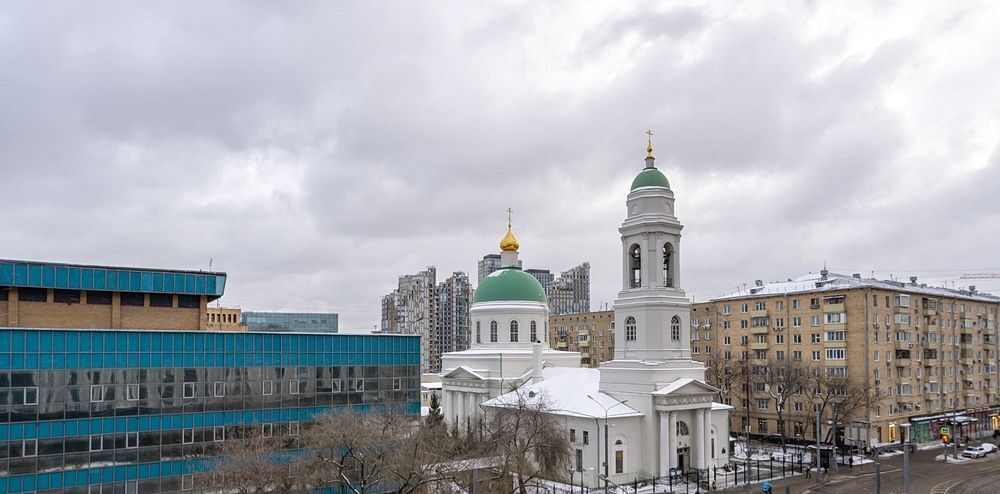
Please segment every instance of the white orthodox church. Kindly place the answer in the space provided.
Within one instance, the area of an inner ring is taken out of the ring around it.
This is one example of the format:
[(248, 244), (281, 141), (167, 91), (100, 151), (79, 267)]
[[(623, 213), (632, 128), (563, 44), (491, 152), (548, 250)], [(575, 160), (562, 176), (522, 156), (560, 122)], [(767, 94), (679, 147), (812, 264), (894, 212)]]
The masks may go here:
[[(706, 368), (690, 358), (690, 304), (679, 281), (681, 226), (674, 213), (674, 195), (665, 176), (655, 167), (651, 144), (647, 149), (646, 166), (634, 180), (626, 200), (627, 216), (619, 230), (622, 243), (622, 289), (615, 303), (615, 358), (598, 369), (580, 368), (580, 354), (549, 349), (547, 324), (548, 312), (544, 291), (538, 280), (518, 268), (517, 253), (519, 246), (510, 228), (501, 243), (502, 267), (479, 284), (471, 310), (473, 343), (469, 350), (443, 354), (443, 412), (447, 422), (466, 424), (489, 407), (504, 407), (523, 399), (542, 400), (551, 411), (563, 418), (575, 453), (574, 466), (586, 485), (597, 486), (602, 482), (597, 476), (607, 471), (610, 481), (619, 484), (668, 475), (672, 469), (705, 469), (724, 466), (729, 460), (729, 414), (733, 407), (713, 402), (716, 390), (704, 382)], [(605, 440), (605, 419), (611, 427)]]

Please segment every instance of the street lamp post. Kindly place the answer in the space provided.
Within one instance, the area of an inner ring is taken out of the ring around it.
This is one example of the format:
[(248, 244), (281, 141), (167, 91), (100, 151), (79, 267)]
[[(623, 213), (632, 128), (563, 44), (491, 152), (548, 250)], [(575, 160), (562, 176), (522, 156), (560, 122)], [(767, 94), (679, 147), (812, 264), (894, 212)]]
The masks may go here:
[(591, 395), (587, 395), (587, 398), (593, 401), (601, 407), (605, 411), (604, 428), (604, 464), (603, 462), (604, 472), (605, 494), (609, 492), (608, 478), (609, 472), (609, 445), (609, 432), (608, 415), (610, 410), (619, 405), (624, 405), (628, 400), (619, 401), (610, 407), (606, 407)]

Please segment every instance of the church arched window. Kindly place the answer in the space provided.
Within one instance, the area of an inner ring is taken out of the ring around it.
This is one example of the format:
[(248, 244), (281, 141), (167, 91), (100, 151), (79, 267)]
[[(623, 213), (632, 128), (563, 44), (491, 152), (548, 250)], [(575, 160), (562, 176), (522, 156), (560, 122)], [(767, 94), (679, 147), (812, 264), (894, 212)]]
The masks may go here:
[(495, 344), (498, 340), (498, 323), (495, 321), (490, 321), (490, 342)]
[(630, 279), (630, 288), (637, 288), (641, 286), (641, 250), (638, 244), (634, 244), (630, 247), (629, 254), (629, 261), (630, 269), (629, 273)]
[(663, 245), (663, 282), (665, 287), (673, 287), (674, 283), (673, 276), (674, 278), (673, 264), (674, 250), (672, 244), (668, 242)]
[(625, 467), (625, 447), (623, 439), (617, 439), (614, 444), (614, 463), (615, 465), (614, 470), (616, 474), (620, 474), (624, 473)]
[(679, 436), (684, 436), (689, 435), (689, 429), (687, 424), (683, 421), (678, 421), (676, 424), (676, 434)]
[(671, 320), (671, 340), (676, 341), (680, 341), (681, 337), (681, 321), (679, 316), (674, 315)]
[(625, 319), (625, 337), (626, 341), (635, 341), (637, 336), (636, 318), (630, 316)]
[(530, 331), (530, 336), (531, 342), (537, 342), (539, 341), (537, 337), (537, 325), (536, 321), (532, 320), (529, 325)]
[(481, 343), (481, 321), (477, 321), (476, 324), (476, 343)]
[(510, 323), (510, 342), (515, 343), (519, 341), (519, 326), (517, 320), (512, 320)]

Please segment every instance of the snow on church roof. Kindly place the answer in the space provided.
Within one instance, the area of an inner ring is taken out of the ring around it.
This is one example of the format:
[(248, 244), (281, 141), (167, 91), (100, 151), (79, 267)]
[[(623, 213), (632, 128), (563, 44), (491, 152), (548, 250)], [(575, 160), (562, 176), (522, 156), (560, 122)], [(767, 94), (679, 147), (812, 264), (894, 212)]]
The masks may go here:
[(605, 417), (605, 408), (608, 408), (607, 418), (640, 417), (642, 413), (606, 394), (599, 392), (600, 373), (599, 369), (589, 368), (548, 367), (543, 369), (543, 380), (538, 383), (522, 385), (517, 391), (510, 392), (487, 401), (484, 406), (502, 407), (516, 405), (522, 397), (527, 405), (544, 403), (545, 407), (556, 414), (590, 418)]

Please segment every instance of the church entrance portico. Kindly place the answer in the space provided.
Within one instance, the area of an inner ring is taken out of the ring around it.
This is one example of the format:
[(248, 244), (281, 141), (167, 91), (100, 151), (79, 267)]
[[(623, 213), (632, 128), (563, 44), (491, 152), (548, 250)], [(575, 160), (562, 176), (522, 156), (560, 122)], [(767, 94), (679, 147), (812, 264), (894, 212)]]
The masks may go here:
[(684, 447), (676, 449), (677, 460), (677, 464), (676, 468), (680, 471), (686, 471), (690, 464), (689, 458), (690, 456), (690, 447)]

